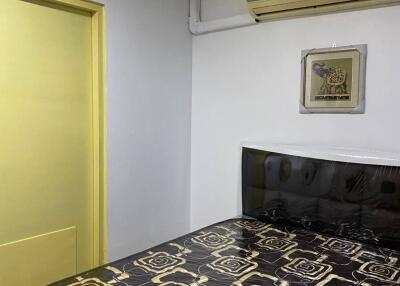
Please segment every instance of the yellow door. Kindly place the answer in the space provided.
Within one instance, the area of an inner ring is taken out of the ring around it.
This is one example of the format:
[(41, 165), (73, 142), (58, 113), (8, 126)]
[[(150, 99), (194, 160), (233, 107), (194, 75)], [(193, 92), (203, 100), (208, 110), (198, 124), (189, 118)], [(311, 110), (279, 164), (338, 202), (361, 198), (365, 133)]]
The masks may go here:
[(94, 121), (97, 105), (95, 93), (99, 91), (94, 84), (94, 57), (92, 25), (92, 13), (59, 4), (41, 1), (0, 0), (0, 286), (43, 285), (91, 268), (98, 263), (98, 248), (99, 228), (96, 221), (98, 214), (98, 158), (98, 122)]

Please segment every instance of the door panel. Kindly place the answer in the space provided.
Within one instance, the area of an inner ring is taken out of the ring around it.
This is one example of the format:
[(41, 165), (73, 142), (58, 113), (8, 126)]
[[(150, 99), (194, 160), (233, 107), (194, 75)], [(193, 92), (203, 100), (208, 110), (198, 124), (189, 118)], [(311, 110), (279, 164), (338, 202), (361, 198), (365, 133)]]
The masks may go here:
[[(0, 240), (0, 246), (6, 244), (45, 234), (72, 226), (76, 226), (76, 271), (81, 272), (93, 266), (93, 219), (93, 124), (92, 119), (93, 105), (92, 78), (92, 19), (89, 13), (67, 9), (37, 1), (0, 0), (0, 74)], [(19, 255), (20, 248), (16, 247), (8, 252), (10, 256)], [(41, 251), (48, 251), (43, 243)], [(18, 276), (22, 273), (10, 273)], [(40, 250), (35, 254), (39, 257)]]
[(34, 285), (30, 282), (33, 282), (37, 285), (45, 285), (52, 281), (56, 281), (66, 277), (71, 276), (76, 273), (76, 227), (66, 229), (30, 238), (0, 246), (0, 285)]

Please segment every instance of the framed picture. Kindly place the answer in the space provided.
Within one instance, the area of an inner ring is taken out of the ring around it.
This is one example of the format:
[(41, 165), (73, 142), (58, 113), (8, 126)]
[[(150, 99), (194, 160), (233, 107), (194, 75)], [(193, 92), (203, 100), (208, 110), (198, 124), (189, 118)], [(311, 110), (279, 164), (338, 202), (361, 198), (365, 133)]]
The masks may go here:
[(343, 47), (306, 50), (302, 51), (301, 97), (300, 102), (300, 113), (364, 113), (365, 105), (365, 85), (366, 65), (367, 45), (356, 45)]

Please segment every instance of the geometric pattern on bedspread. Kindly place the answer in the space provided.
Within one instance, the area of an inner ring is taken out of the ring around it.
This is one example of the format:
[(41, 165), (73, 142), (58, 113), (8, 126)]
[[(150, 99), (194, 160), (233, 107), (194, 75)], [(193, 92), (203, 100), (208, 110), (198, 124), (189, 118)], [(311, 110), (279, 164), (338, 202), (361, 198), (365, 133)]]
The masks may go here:
[(281, 225), (263, 223), (259, 221), (242, 219), (232, 219), (208, 227), (151, 249), (79, 275), (53, 284), (59, 286), (159, 286), (232, 285), (240, 286), (251, 285), (270, 285), (277, 286), (296, 285), (339, 286), (350, 285), (369, 286), (398, 285), (400, 281), (400, 252), (344, 239), (323, 235), (305, 230)]

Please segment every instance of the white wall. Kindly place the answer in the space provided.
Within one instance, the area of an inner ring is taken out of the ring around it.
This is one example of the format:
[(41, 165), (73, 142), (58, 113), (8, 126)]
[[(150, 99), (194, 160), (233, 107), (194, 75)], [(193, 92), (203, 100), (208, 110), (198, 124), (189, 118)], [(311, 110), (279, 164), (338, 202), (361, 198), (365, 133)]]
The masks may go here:
[(191, 36), (188, 30), (187, 20), (189, 7), (189, 0), (103, 0), (106, 5), (107, 51), (107, 68), (108, 180), (108, 250), (109, 260), (114, 260), (176, 237), (189, 230), (189, 211), (190, 127), (191, 89)]
[[(398, 126), (400, 119), (400, 90), (398, 86), (400, 82), (400, 38), (399, 34), (400, 20), (400, 6), (271, 22), (243, 28), (194, 37), (193, 44), (192, 101), (191, 206), (191, 228), (196, 229), (214, 222), (232, 217), (241, 212), (240, 189), (239, 185), (240, 175), (239, 145), (241, 141), (263, 141), (289, 143), (332, 145), (354, 148), (366, 148), (400, 152), (400, 134)], [(361, 115), (331, 114), (301, 115), (298, 111), (300, 81), (300, 57), (302, 49), (329, 47), (334, 41), (337, 45), (368, 44), (369, 53), (367, 64), (366, 113)]]
[(247, 0), (201, 0), (201, 21), (210, 21), (234, 16), (244, 14), (248, 14), (247, 4)]

